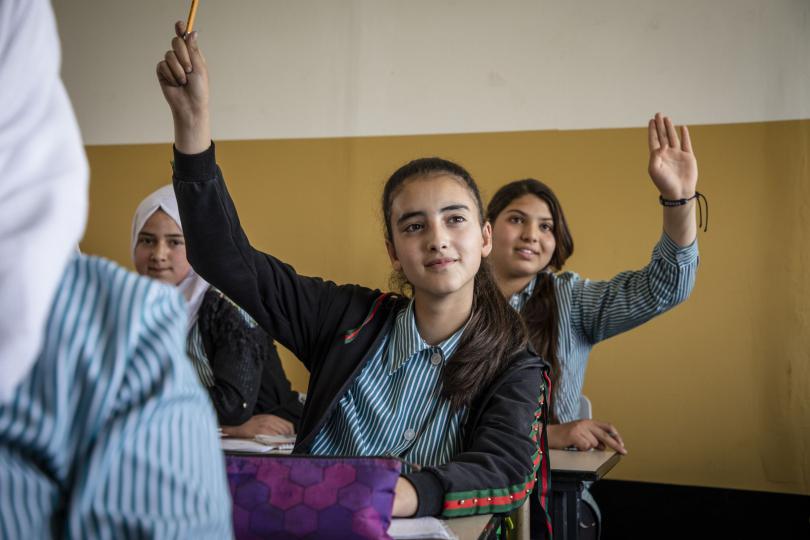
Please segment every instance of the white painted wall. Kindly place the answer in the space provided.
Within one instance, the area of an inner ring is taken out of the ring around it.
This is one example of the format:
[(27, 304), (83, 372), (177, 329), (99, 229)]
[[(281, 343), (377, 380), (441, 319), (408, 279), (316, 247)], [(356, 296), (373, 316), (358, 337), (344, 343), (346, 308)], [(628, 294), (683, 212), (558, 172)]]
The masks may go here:
[[(587, 0), (566, 2), (542, 0), (201, 0), (197, 29), (212, 75), (214, 136), (219, 139), (284, 138), (617, 127), (642, 125), (653, 111), (663, 110), (684, 123), (721, 123), (810, 118), (810, 0)], [(169, 46), (174, 20), (185, 18), (190, 0), (54, 0), (64, 49), (63, 73), (87, 144), (166, 142), (172, 137), (168, 112), (155, 80), (154, 68)]]

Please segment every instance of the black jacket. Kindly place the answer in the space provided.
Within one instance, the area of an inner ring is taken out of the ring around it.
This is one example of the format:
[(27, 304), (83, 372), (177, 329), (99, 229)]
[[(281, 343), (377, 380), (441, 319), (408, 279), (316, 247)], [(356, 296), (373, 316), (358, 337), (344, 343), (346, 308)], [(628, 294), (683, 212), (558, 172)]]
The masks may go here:
[[(250, 246), (216, 163), (213, 143), (207, 151), (192, 157), (175, 151), (174, 184), (187, 246), (187, 257), (196, 271), (240, 305), (279, 342), (292, 351), (310, 371), (310, 380), (295, 452), (304, 452), (393, 324), (396, 315), (408, 299), (355, 285), (337, 285), (330, 281), (298, 275), (292, 267)], [(533, 354), (525, 351), (515, 357), (505, 372), (481, 395), (475, 398), (463, 429), (463, 449), (450, 462), (406, 475), (418, 492), (419, 502), (417, 515), (443, 515), (448, 517), (481, 513), (506, 512), (521, 505), (535, 486), (538, 467), (543, 473), (538, 483), (545, 490), (548, 485), (548, 465), (545, 434), (546, 365)]]
[(214, 377), (214, 385), (207, 388), (221, 425), (236, 426), (248, 421), (252, 415), (271, 414), (288, 420), (298, 429), (302, 411), (302, 405), (286, 377), (273, 341), (262, 328), (248, 323), (235, 305), (219, 291), (211, 286), (205, 294), (198, 313), (199, 334)]

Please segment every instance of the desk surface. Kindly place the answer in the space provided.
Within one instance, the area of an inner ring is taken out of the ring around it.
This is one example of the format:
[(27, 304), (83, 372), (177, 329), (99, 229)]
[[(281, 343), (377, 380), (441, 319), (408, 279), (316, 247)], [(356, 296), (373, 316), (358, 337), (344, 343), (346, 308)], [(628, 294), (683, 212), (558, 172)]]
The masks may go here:
[(572, 476), (585, 481), (595, 481), (600, 479), (617, 464), (621, 456), (617, 452), (610, 450), (572, 451), (551, 449), (550, 454), (550, 459), (552, 478)]
[(460, 540), (476, 540), (480, 538), (486, 538), (489, 533), (488, 527), (493, 527), (497, 526), (492, 514), (484, 514), (465, 517), (448, 519), (444, 522)]

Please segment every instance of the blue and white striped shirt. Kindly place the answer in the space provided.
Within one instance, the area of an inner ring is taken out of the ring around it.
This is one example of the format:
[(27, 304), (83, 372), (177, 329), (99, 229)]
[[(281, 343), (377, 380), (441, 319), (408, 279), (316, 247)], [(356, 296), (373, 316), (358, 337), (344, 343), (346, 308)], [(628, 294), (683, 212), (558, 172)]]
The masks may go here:
[(67, 267), (53, 303), (40, 357), (9, 403), (0, 406), (0, 538), (232, 538), (231, 507), (213, 410), (184, 354), (185, 307), (178, 290), (128, 272), (109, 261), (77, 255)]
[[(681, 248), (664, 233), (653, 250), (651, 262), (642, 270), (622, 272), (609, 281), (591, 281), (571, 272), (564, 272), (553, 276), (558, 306), (558, 344), (557, 353), (560, 365), (557, 388), (553, 389), (553, 407), (560, 423), (578, 420), (579, 404), (589, 353), (596, 343), (638, 326), (684, 301), (689, 295), (694, 285), (699, 260), (697, 242)], [(521, 291), (510, 297), (510, 305), (519, 311), (523, 309), (534, 289), (537, 277)]]
[(419, 335), (411, 302), (397, 315), (393, 328), (340, 401), (310, 446), (310, 453), (318, 455), (391, 455), (422, 466), (434, 466), (448, 462), (459, 451), (461, 444), (461, 427), (466, 415), (466, 409), (452, 411), (448, 400), (441, 396), (441, 374), (444, 366), (458, 346), (463, 328), (436, 346), (430, 346)]

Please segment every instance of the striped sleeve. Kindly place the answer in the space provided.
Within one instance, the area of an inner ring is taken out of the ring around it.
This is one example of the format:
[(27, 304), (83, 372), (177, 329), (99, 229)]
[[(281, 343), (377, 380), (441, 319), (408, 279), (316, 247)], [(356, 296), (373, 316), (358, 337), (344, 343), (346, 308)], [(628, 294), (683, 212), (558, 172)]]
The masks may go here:
[(97, 531), (94, 537), (122, 538), (134, 536), (157, 538), (193, 537), (198, 538), (226, 538), (230, 536), (230, 505), (213, 412), (183, 353), (184, 335), (184, 307), (174, 291), (151, 284), (141, 295), (133, 295), (131, 305), (118, 309), (121, 320), (130, 330), (128, 359), (107, 419), (84, 451), (86, 458), (77, 462), (74, 476), (81, 481), (74, 485), (68, 528), (70, 537), (81, 538), (89, 531)]
[[(571, 305), (572, 326), (579, 331), (591, 345), (638, 326), (684, 301), (689, 295), (694, 285), (699, 258), (698, 254), (697, 241), (685, 247), (679, 247), (665, 233), (653, 250), (651, 262), (642, 270), (622, 272), (608, 281), (581, 280), (574, 274), (565, 274), (559, 279), (564, 285), (557, 287), (561, 305)], [(563, 341), (569, 340), (571, 336), (561, 336)]]
[(69, 266), (51, 310), (44, 348), (37, 363), (8, 406), (0, 407), (0, 537), (129, 538), (231, 538), (230, 502), (227, 492), (223, 461), (217, 441), (213, 412), (183, 353), (185, 311), (177, 291), (129, 273), (111, 263), (95, 258), (79, 257)]

